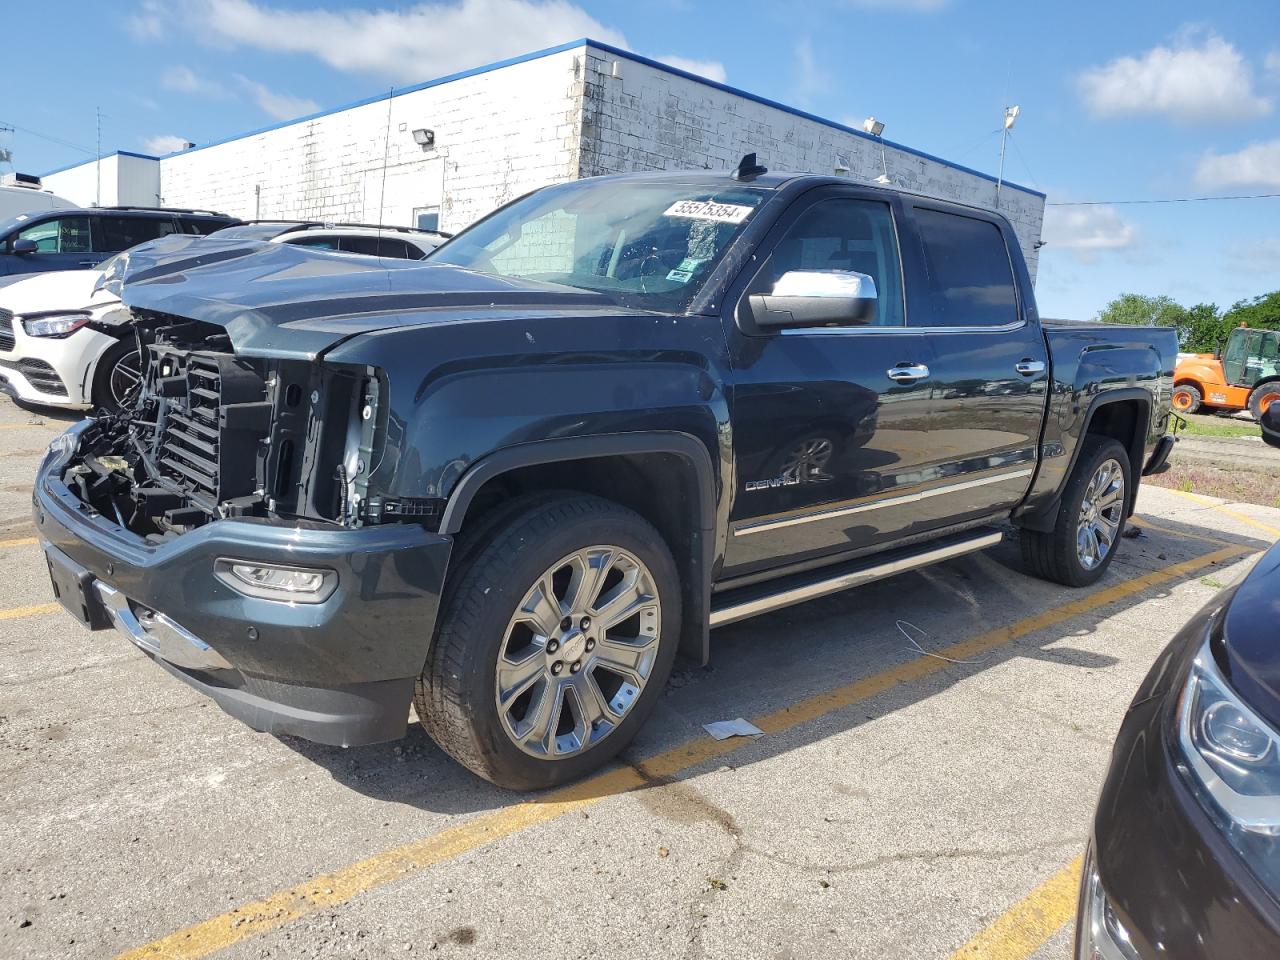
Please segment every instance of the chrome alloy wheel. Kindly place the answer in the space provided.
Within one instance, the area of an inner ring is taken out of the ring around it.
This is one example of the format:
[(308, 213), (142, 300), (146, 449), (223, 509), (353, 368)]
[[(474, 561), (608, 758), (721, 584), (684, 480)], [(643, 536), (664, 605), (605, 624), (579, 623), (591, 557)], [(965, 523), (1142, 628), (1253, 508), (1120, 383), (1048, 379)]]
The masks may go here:
[(805, 439), (792, 448), (788, 455), (782, 471), (782, 477), (803, 481), (831, 480), (831, 475), (825, 471), (834, 450), (832, 440), (819, 436)]
[(661, 606), (652, 574), (638, 558), (617, 546), (595, 545), (566, 556), (547, 569), (525, 595), (508, 624), (497, 662), (495, 700), (505, 733), (520, 750), (537, 758), (557, 759), (578, 754), (600, 742), (620, 724), (644, 688), (656, 662), (662, 629)]
[(142, 380), (142, 362), (140, 353), (136, 351), (120, 356), (110, 372), (109, 385), (112, 400), (117, 407), (123, 407), (135, 387)]
[(1099, 466), (1086, 488), (1081, 507), (1077, 533), (1077, 556), (1085, 570), (1092, 570), (1104, 561), (1113, 548), (1121, 527), (1125, 504), (1125, 483), (1122, 468), (1115, 459), (1108, 459)]

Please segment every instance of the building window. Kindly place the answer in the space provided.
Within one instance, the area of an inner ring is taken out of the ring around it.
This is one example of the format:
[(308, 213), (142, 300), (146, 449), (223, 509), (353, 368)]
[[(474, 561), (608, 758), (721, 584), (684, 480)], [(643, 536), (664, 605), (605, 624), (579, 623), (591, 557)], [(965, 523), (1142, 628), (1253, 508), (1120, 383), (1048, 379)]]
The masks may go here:
[(433, 205), (413, 209), (415, 227), (422, 230), (439, 231), (439, 205)]

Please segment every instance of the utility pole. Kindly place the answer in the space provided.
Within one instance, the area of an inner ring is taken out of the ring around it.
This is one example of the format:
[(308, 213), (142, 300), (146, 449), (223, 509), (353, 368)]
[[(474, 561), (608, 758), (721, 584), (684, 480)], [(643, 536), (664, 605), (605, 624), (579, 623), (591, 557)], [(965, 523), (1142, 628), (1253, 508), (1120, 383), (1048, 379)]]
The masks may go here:
[(96, 193), (95, 206), (101, 207), (101, 160), (102, 156), (101, 143), (101, 114), (100, 105), (96, 108), (96, 126), (97, 130), (96, 141), (96, 159), (95, 164), (96, 186)]
[(1020, 105), (1005, 106), (1004, 111), (999, 169), (997, 181), (995, 207), (999, 209), (1006, 149), (1009, 132), (1020, 112)]

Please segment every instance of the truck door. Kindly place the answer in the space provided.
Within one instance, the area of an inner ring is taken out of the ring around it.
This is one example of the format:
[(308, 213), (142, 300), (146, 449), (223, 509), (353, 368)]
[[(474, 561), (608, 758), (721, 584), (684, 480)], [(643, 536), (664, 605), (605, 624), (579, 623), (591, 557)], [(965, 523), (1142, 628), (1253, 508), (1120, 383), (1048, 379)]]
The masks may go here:
[(1001, 219), (949, 204), (910, 200), (906, 244), (922, 268), (908, 271), (908, 325), (928, 339), (931, 396), (929, 443), (932, 454), (926, 495), (918, 505), (919, 522), (937, 527), (976, 519), (1010, 509), (1026, 495), (1036, 466), (1047, 397), (1048, 361), (1046, 344), (1032, 302), (1022, 302), (1021, 291), (1031, 289), (1015, 237)]
[(1223, 355), (1223, 363), (1224, 377), (1227, 384), (1234, 385), (1244, 385), (1249, 351), (1251, 330), (1236, 327), (1230, 332), (1227, 345)]
[[(905, 326), (902, 269), (896, 226), (898, 198), (854, 188), (822, 187), (800, 196), (770, 232), (726, 301), (726, 322), (732, 354), (733, 502), (723, 576), (727, 578), (874, 545), (902, 537), (914, 524), (913, 512), (901, 494), (920, 482), (920, 468), (928, 459), (929, 372), (923, 361), (928, 344)], [(782, 275), (795, 271), (853, 271), (872, 277), (877, 291), (876, 314), (866, 326), (794, 328), (766, 331), (754, 328), (748, 298), (751, 293), (770, 293)]]

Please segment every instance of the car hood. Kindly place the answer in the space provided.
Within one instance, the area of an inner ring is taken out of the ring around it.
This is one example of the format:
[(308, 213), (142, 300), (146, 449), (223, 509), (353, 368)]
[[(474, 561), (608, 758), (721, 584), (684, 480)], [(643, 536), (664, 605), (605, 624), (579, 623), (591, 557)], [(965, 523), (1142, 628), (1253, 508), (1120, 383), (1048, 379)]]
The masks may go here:
[(84, 308), (94, 300), (94, 287), (101, 273), (97, 270), (79, 270), (75, 271), (58, 271), (36, 274), (0, 288), (0, 305), (16, 314), (25, 314), (58, 310), (75, 310)]
[(314, 359), (351, 336), (392, 327), (461, 320), (499, 319), (509, 317), (617, 309), (610, 298), (574, 287), (497, 277), (447, 265), (357, 257), (268, 242), (193, 238), (191, 242), (148, 245), (131, 251), (119, 275), (119, 296), (135, 314), (158, 313), (224, 326), (238, 354)]
[(1232, 596), (1223, 621), (1223, 645), (1226, 661), (1224, 668), (1228, 678), (1243, 699), (1274, 726), (1280, 729), (1280, 545), (1275, 545), (1260, 559)]

